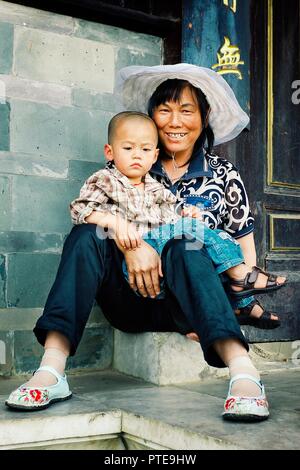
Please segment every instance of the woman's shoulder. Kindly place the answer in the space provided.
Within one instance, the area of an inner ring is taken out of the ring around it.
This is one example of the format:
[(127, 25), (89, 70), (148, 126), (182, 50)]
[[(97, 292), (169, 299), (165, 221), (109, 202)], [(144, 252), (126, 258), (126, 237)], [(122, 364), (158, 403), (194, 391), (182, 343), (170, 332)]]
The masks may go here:
[(210, 168), (213, 170), (221, 169), (226, 172), (234, 171), (238, 172), (238, 170), (236, 166), (231, 161), (224, 157), (218, 155), (218, 154), (213, 153), (209, 154), (207, 153), (206, 152), (205, 157)]

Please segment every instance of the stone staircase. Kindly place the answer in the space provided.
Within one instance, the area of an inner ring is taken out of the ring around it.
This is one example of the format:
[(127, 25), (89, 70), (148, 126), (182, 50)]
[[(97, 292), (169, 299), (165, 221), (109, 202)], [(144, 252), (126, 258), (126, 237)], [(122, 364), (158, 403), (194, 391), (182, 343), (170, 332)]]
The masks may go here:
[(300, 409), (300, 368), (287, 364), (266, 364), (261, 376), (266, 386), (271, 409), (270, 420), (255, 424), (224, 422), (221, 417), (222, 408), (227, 389), (227, 381), (223, 378), (215, 378), (167, 386), (159, 386), (110, 370), (95, 372), (82, 371), (69, 374), (69, 381), (73, 394), (73, 399), (55, 405), (46, 410), (32, 413), (9, 410), (4, 404), (7, 394), (28, 377), (0, 378), (0, 449), (60, 449), (153, 450), (248, 449), (252, 450), (291, 449), (300, 449), (300, 431), (299, 427)]

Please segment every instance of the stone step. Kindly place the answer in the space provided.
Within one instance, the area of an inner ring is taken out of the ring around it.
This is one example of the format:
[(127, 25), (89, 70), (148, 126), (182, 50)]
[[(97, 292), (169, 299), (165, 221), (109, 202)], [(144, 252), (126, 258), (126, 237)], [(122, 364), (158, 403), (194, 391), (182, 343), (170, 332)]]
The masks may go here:
[(226, 449), (299, 449), (300, 436), (299, 423), (300, 398), (298, 393), (300, 382), (299, 367), (267, 373), (262, 377), (267, 389), (271, 408), (270, 420), (255, 424), (223, 422), (221, 415), (223, 404), (227, 391), (227, 380), (217, 379), (160, 387), (110, 370), (91, 373), (83, 372), (69, 375), (69, 382), (74, 395), (71, 400), (57, 404), (46, 410), (34, 413), (13, 411), (4, 406), (5, 398), (10, 391), (22, 382), (15, 379), (0, 379), (1, 406), (0, 411), (0, 449), (134, 449), (209, 450)]
[[(114, 329), (113, 368), (118, 371), (139, 378), (157, 385), (174, 385), (186, 382), (195, 382), (212, 378), (228, 377), (228, 368), (217, 368), (209, 366), (205, 360), (199, 343), (191, 340), (180, 334), (168, 332), (126, 333)], [(249, 353), (252, 360), (258, 369), (262, 371), (267, 371), (271, 368), (280, 370), (285, 367), (289, 367), (289, 359), (292, 355), (294, 344), (290, 344), (286, 354), (279, 354), (282, 348), (283, 343), (273, 344), (251, 344)]]

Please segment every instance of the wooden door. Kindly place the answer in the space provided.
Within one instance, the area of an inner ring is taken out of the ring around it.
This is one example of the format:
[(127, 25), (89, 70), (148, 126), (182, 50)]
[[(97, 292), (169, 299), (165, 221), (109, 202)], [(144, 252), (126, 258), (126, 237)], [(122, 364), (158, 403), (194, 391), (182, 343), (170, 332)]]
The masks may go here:
[[(231, 85), (238, 93), (243, 107), (251, 116), (249, 132), (245, 132), (237, 142), (221, 149), (227, 151), (230, 159), (230, 149), (234, 155), (233, 160), (239, 168), (247, 188), (256, 222), (255, 237), (258, 256), (258, 264), (275, 273), (285, 273), (288, 277), (288, 286), (270, 295), (263, 295), (260, 299), (265, 306), (280, 314), (283, 323), (280, 328), (273, 330), (260, 330), (248, 327), (244, 329), (250, 342), (265, 342), (294, 340), (300, 338), (300, 150), (300, 0), (234, 0), (213, 0), (209, 4), (204, 0), (186, 0), (184, 4), (183, 19), (183, 61), (186, 53), (189, 61), (199, 65), (209, 66), (204, 51), (211, 51), (211, 39), (204, 29), (200, 28), (195, 35), (192, 30), (198, 22), (202, 25), (209, 24), (204, 15), (211, 14), (212, 4), (220, 13), (215, 15), (216, 23), (213, 27), (216, 31), (224, 31), (224, 14), (231, 15), (227, 22), (227, 28), (240, 33), (236, 40), (243, 44), (241, 51), (246, 59), (249, 52), (249, 71), (245, 70), (245, 64), (239, 68), (250, 75), (249, 97), (247, 94), (247, 86), (238, 82), (238, 77), (231, 76)], [(243, 28), (250, 31), (248, 48), (243, 35)], [(242, 17), (237, 15), (240, 5), (244, 8)], [(245, 3), (248, 3), (248, 12), (245, 14)], [(245, 103), (249, 103), (248, 112), (245, 108)]]

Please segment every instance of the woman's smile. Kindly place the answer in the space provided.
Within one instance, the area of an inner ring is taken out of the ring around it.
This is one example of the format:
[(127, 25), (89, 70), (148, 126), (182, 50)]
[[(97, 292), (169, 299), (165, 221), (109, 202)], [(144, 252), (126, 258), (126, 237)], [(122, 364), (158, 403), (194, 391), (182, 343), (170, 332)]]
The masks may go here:
[(167, 137), (173, 140), (181, 140), (188, 134), (186, 133), (178, 133), (170, 132), (166, 132)]
[(202, 131), (202, 121), (199, 106), (196, 98), (193, 94), (189, 87), (185, 87), (182, 92), (179, 101), (169, 101), (158, 106), (154, 110), (153, 115), (153, 119), (157, 125), (160, 141), (167, 152), (176, 153), (177, 158), (185, 158), (191, 156), (194, 146)]

